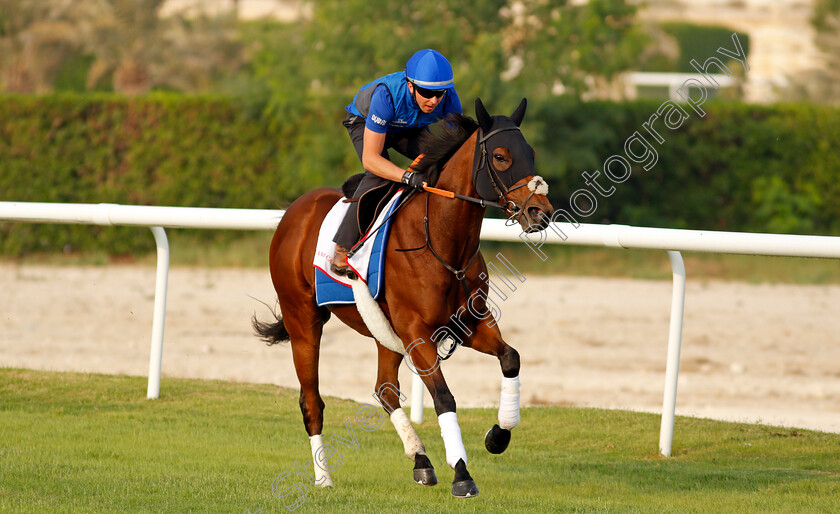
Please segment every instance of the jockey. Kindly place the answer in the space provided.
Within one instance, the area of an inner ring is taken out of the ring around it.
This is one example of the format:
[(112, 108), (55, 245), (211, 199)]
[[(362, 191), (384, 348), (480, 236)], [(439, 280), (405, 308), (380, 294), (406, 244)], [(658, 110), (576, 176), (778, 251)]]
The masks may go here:
[[(462, 113), (461, 102), (455, 90), (452, 66), (441, 53), (432, 49), (424, 49), (415, 53), (407, 62), (405, 72), (400, 71), (383, 76), (363, 86), (346, 108), (347, 116), (343, 122), (365, 170), (364, 176), (352, 197), (360, 199), (368, 192), (380, 191), (379, 204), (384, 205), (383, 199), (389, 197), (400, 187), (422, 189), (425, 184), (423, 174), (401, 169), (389, 160), (388, 148), (392, 148), (412, 160), (420, 154), (419, 137), (430, 125), (452, 112)], [(335, 235), (336, 251), (331, 264), (331, 270), (338, 275), (347, 275), (347, 252), (361, 239), (362, 231), (359, 213), (359, 202), (352, 202)]]

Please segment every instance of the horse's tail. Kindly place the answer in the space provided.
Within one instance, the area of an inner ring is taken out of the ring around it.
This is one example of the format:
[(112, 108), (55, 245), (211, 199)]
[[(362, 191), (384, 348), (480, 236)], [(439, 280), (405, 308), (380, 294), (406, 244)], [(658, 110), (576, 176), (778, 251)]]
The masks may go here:
[[(271, 311), (276, 320), (274, 323), (268, 322), (262, 322), (257, 319), (256, 314), (252, 317), (252, 326), (256, 335), (266, 342), (268, 346), (290, 341), (290, 335), (285, 326), (282, 315), (273, 310)], [(331, 312), (325, 307), (320, 307), (319, 312), (322, 324), (325, 324), (331, 317)]]
[(276, 320), (274, 323), (268, 322), (262, 322), (257, 319), (256, 314), (252, 318), (252, 326), (256, 335), (266, 342), (269, 346), (284, 342), (290, 341), (290, 336), (285, 326), (281, 315), (274, 313)]

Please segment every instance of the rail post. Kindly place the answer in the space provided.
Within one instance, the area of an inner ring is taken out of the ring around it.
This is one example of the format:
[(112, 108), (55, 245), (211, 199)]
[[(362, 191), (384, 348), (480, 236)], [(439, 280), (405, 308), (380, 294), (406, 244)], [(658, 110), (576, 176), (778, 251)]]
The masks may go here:
[(157, 261), (155, 290), (153, 323), (149, 364), (149, 374), (147, 392), (147, 399), (159, 399), (162, 362), (162, 354), (169, 267), (169, 249), (168, 240), (165, 231), (162, 227), (149, 227), (155, 238), (157, 249)]
[(667, 356), (665, 387), (660, 433), (659, 448), (661, 455), (671, 457), (674, 426), (677, 386), (683, 322), (684, 314), (686, 274), (683, 260), (679, 251), (667, 251), (672, 266), (673, 280), (671, 311)]

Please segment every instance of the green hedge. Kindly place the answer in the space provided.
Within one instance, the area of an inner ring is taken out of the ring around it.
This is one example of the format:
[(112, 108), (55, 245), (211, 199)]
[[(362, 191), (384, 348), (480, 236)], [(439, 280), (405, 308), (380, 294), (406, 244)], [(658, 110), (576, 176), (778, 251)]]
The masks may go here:
[[(134, 100), (112, 95), (57, 95), (53, 96), (0, 96), (0, 200), (13, 201), (96, 203), (208, 207), (273, 208), (320, 184), (340, 182), (339, 171), (311, 176), (298, 172), (289, 156), (295, 154), (289, 134), (298, 133), (291, 124), (277, 126), (247, 116), (248, 110), (226, 98), (156, 95)], [(151, 249), (147, 231), (96, 227), (0, 223), (0, 246), (4, 255), (67, 249), (104, 249), (117, 253)], [(333, 132), (341, 137), (340, 125)], [(205, 237), (219, 236), (205, 232)]]
[[(605, 159), (615, 154), (624, 155), (624, 142), (638, 130), (658, 151), (658, 163), (647, 172), (640, 165), (633, 165), (631, 179), (616, 185), (616, 192), (608, 198), (598, 197), (599, 207), (593, 215), (579, 221), (679, 228), (787, 233), (840, 234), (840, 187), (836, 178), (840, 163), (840, 110), (810, 105), (792, 105), (763, 106), (728, 103), (706, 104), (704, 118), (686, 106), (690, 116), (679, 129), (669, 130), (658, 120), (654, 124), (666, 141), (656, 145), (643, 127), (663, 102), (657, 101), (577, 104), (557, 99), (532, 108), (525, 125), (526, 133), (537, 148), (540, 171), (550, 179), (552, 203), (557, 207), (567, 207), (569, 194), (585, 185), (581, 171), (603, 170)], [(605, 189), (610, 182), (602, 176), (601, 182)]]
[[(298, 112), (285, 123), (250, 115), (255, 109), (225, 98), (164, 95), (127, 99), (111, 95), (0, 96), (0, 200), (248, 208), (276, 208), (314, 187), (339, 185), (344, 177), (359, 171), (360, 165), (340, 123), (342, 114), (339, 100), (325, 101), (318, 112)], [(806, 105), (755, 106), (732, 103), (705, 104), (705, 118), (693, 112), (678, 130), (660, 129), (667, 141), (655, 145), (660, 160), (650, 172), (634, 165), (630, 180), (616, 185), (616, 193), (601, 199), (595, 214), (578, 221), (683, 228), (829, 234), (840, 234), (840, 187), (835, 178), (840, 165), (840, 110)], [(538, 170), (551, 184), (550, 198), (556, 207), (568, 207), (569, 194), (585, 185), (580, 172), (601, 170), (606, 157), (623, 153), (624, 142), (648, 120), (662, 102), (606, 103), (579, 103), (560, 98), (530, 104), (523, 130), (537, 151)], [(154, 246), (148, 232), (141, 229), (16, 223), (0, 223), (0, 253), (13, 256), (37, 251), (100, 250), (117, 253), (151, 250)], [(236, 238), (235, 232), (195, 231), (198, 238)]]

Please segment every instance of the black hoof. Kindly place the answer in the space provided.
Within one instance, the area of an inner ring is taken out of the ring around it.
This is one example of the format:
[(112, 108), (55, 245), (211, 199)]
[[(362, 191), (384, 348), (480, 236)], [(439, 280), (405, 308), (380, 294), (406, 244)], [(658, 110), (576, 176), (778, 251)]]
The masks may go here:
[(438, 482), (434, 468), (421, 468), (419, 469), (413, 469), (413, 478), (415, 483), (426, 486), (435, 486)]
[(511, 432), (507, 429), (503, 429), (496, 423), (487, 433), (484, 440), (486, 449), (493, 454), (500, 454), (504, 452), (510, 443), (511, 437)]
[(415, 464), (413, 472), (413, 476), (414, 482), (426, 486), (432, 486), (437, 484), (438, 482), (434, 469), (430, 461), (426, 455), (417, 453), (414, 458)]
[(452, 486), (452, 496), (462, 498), (474, 497), (478, 495), (479, 491), (475, 483), (472, 479), (454, 482)]
[(466, 465), (462, 459), (459, 459), (455, 466), (455, 477), (452, 486), (452, 495), (455, 497), (462, 497), (464, 498), (477, 496), (479, 492), (475, 483), (467, 470)]

